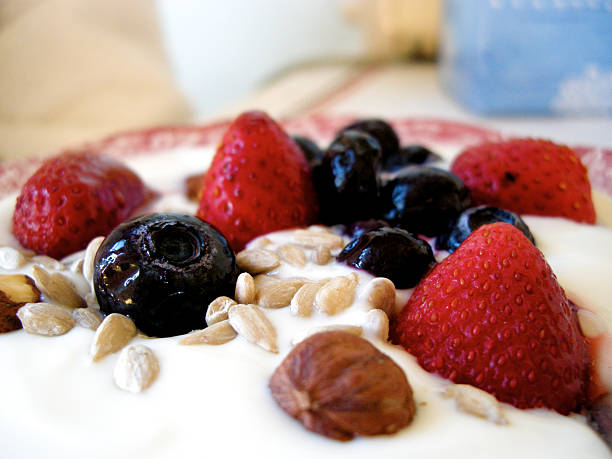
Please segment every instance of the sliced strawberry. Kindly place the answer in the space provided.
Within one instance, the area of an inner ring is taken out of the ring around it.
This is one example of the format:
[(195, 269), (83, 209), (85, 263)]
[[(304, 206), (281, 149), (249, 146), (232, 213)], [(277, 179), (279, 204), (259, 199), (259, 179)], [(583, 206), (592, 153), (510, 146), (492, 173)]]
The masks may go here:
[(406, 305), (392, 325), (392, 339), (415, 356), (423, 367), (457, 383), (471, 384), (491, 393), (500, 400), (522, 408), (548, 407), (564, 414), (580, 409), (586, 400), (590, 364), (586, 344), (579, 330), (576, 315), (541, 252), (515, 227), (506, 223), (493, 223), (476, 229), (454, 253), (436, 266), (419, 284)]
[(586, 169), (572, 149), (546, 140), (526, 138), (505, 141), (484, 143), (467, 149), (456, 158), (451, 168), (452, 172), (461, 178), (472, 194), (472, 198), (475, 205), (485, 204), (510, 210), (520, 214), (529, 214), (564, 217), (581, 222), (595, 223), (595, 213), (591, 195), (591, 188)]
[(263, 112), (254, 111), (242, 114), (231, 124), (224, 136), (211, 165), (204, 178), (197, 216), (218, 228), (225, 236), (235, 251), (241, 250), (247, 242), (259, 235), (278, 230), (307, 225), (314, 222), (317, 212), (316, 198), (308, 165), (298, 145), (283, 131), (281, 127)]
[(13, 232), (23, 247), (57, 258), (83, 249), (92, 238), (106, 234), (118, 224), (126, 219), (150, 197), (150, 193), (136, 174), (115, 160), (99, 155), (87, 153), (68, 153), (46, 160), (24, 185), (18, 198), (13, 218)]

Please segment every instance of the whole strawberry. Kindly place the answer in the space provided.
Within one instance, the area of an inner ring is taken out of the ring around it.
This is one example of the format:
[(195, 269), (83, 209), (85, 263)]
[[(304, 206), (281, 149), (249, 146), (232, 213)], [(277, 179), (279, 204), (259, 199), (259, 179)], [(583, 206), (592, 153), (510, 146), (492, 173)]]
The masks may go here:
[(306, 225), (314, 222), (317, 211), (316, 198), (309, 168), (305, 158), (299, 147), (282, 129), (279, 125), (263, 112), (254, 111), (242, 114), (231, 124), (224, 136), (210, 167), (205, 176), (197, 216), (218, 228), (228, 240), (235, 252), (241, 250), (247, 242), (259, 235), (273, 231)]
[(128, 218), (151, 195), (137, 175), (115, 160), (95, 154), (79, 152), (63, 154), (46, 160), (22, 187), (13, 216), (13, 232), (22, 246), (33, 250), (38, 253), (58, 258), (85, 248), (89, 241), (96, 236), (105, 235), (118, 224)]
[(477, 228), (457, 250), (433, 269), (420, 283), (392, 326), (392, 339), (414, 355), (423, 367), (455, 382), (474, 385), (519, 408), (547, 407), (564, 414), (578, 410), (585, 401), (589, 370), (589, 361), (586, 345), (564, 292), (540, 251), (515, 227), (506, 223), (495, 223)]
[(472, 199), (475, 205), (485, 204), (510, 210), (520, 214), (529, 214), (566, 217), (580, 222), (595, 223), (595, 213), (591, 196), (591, 189), (586, 169), (572, 149), (546, 140), (526, 138), (480, 144), (466, 149), (455, 160), (450, 170), (461, 178), (472, 194)]

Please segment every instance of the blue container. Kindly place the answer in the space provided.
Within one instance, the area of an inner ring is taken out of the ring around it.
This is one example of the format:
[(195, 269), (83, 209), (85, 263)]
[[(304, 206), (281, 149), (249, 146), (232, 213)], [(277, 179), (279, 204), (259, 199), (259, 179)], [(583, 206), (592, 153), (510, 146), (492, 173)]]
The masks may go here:
[(565, 114), (612, 115), (612, 0), (444, 0), (443, 36), (440, 62), (442, 83), (454, 97), (471, 110), (486, 114)]

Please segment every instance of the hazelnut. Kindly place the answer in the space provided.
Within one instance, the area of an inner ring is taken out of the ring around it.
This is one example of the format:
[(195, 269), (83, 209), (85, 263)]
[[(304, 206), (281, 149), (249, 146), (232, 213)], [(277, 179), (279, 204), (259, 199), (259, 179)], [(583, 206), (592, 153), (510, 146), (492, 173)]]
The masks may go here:
[(13, 274), (9, 275), (0, 275), (0, 333), (5, 333), (22, 328), (21, 323), (16, 314), (18, 309), (26, 303), (34, 303), (40, 301), (40, 292), (31, 278), (22, 274)]
[(414, 417), (415, 405), (411, 388), (402, 369), (392, 360), (364, 339), (346, 332), (330, 331), (315, 334), (300, 342), (287, 356), (275, 371), (270, 380), (269, 385), (273, 398), (283, 410), (301, 422), (307, 429), (336, 440), (349, 441), (356, 435), (368, 436), (394, 433), (409, 424)]

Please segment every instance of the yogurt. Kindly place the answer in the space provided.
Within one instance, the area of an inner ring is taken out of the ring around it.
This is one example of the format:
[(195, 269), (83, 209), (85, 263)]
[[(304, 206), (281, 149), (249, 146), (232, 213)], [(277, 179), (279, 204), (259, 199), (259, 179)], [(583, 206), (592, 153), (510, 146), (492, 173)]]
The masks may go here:
[[(343, 444), (309, 432), (277, 407), (267, 388), (269, 377), (291, 349), (293, 340), (312, 328), (334, 324), (363, 325), (368, 309), (359, 295), (373, 276), (334, 262), (321, 266), (309, 261), (303, 269), (284, 264), (272, 273), (282, 277), (297, 276), (316, 279), (355, 274), (359, 278), (354, 304), (342, 313), (330, 317), (317, 311), (308, 319), (292, 315), (288, 307), (264, 312), (278, 332), (279, 354), (269, 353), (240, 337), (220, 346), (180, 346), (180, 337), (150, 339), (137, 337), (130, 344), (143, 344), (152, 349), (161, 364), (158, 378), (150, 388), (138, 395), (122, 391), (113, 383), (113, 370), (119, 354), (113, 354), (93, 363), (88, 351), (95, 332), (77, 327), (61, 337), (48, 338), (17, 331), (0, 335), (0, 456), (7, 458), (164, 458), (175, 457), (208, 458), (213, 457), (322, 458), (351, 457), (488, 458), (545, 457), (568, 458), (608, 458), (612, 454), (581, 415), (562, 416), (550, 410), (519, 410), (507, 404), (500, 404), (509, 424), (501, 426), (455, 409), (454, 402), (440, 395), (450, 383), (423, 370), (409, 353), (366, 332), (364, 336), (405, 370), (418, 406), (413, 423), (395, 435), (356, 439)], [(559, 218), (526, 216), (524, 219), (571, 300), (594, 313), (612, 331), (612, 310), (608, 301), (612, 296), (612, 229), (601, 225), (585, 225)], [(183, 179), (193, 172), (191, 164), (204, 164), (212, 158), (212, 148), (188, 148), (131, 158), (126, 161), (149, 185), (163, 194), (152, 210), (195, 213), (195, 205), (183, 197)], [(0, 200), (0, 245), (19, 247), (10, 232), (10, 221), (16, 195)], [(596, 204), (600, 221), (611, 221), (609, 198), (597, 195)], [(291, 230), (268, 235), (271, 250), (291, 240)], [(89, 292), (89, 285), (68, 269), (83, 296)], [(404, 303), (411, 291), (398, 291), (398, 305)], [(30, 274), (30, 264), (17, 271)]]

